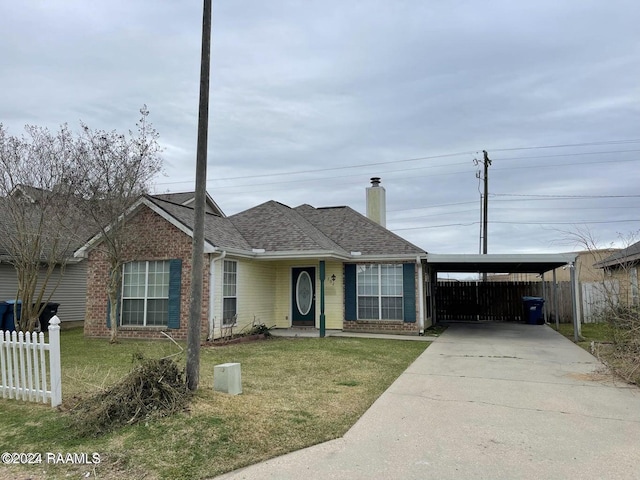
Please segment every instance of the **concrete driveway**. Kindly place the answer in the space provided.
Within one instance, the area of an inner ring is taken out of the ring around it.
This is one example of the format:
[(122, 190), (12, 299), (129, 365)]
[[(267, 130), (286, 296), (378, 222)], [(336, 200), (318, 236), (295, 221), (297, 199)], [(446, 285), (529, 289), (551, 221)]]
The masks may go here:
[(343, 437), (218, 477), (225, 479), (445, 479), (640, 479), (640, 390), (613, 379), (595, 358), (547, 326), (500, 323), (474, 324), (454, 324), (425, 351), (390, 387)]

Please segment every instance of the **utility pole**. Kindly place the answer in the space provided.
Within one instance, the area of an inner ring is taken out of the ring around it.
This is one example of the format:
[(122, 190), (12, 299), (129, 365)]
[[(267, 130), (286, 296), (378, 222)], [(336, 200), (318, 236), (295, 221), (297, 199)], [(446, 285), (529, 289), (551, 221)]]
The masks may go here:
[[(481, 216), (481, 228), (482, 250), (482, 254), (488, 254), (488, 168), (491, 164), (491, 160), (489, 159), (487, 151), (483, 149), (483, 160), (479, 161), (474, 158), (474, 164), (483, 163), (484, 169), (483, 181), (484, 183), (484, 192), (481, 196), (482, 205)], [(487, 282), (487, 273), (483, 271), (483, 281)], [(480, 172), (476, 172), (476, 178), (480, 179)]]
[(207, 158), (209, 94), (210, 64), (211, 8), (211, 0), (204, 0), (202, 38), (199, 110), (197, 145), (194, 224), (192, 248), (191, 292), (187, 338), (187, 349), (186, 380), (188, 389), (192, 391), (197, 390), (199, 381), (200, 346), (200, 335), (202, 311), (204, 244), (204, 228), (206, 193)]
[[(491, 164), (491, 160), (489, 159), (487, 151), (483, 149), (484, 160), (483, 158), (484, 170), (484, 185), (483, 208), (483, 254), (488, 254), (488, 228), (487, 230), (488, 224), (488, 168)], [(485, 279), (486, 281), (486, 274)]]

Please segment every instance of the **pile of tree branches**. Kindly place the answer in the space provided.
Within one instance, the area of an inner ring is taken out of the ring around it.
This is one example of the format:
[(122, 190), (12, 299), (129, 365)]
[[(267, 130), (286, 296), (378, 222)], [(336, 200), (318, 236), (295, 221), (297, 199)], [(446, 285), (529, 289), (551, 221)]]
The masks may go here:
[(126, 377), (106, 390), (82, 399), (68, 410), (74, 430), (81, 436), (98, 436), (120, 427), (133, 424), (153, 418), (164, 417), (187, 409), (191, 396), (186, 386), (183, 370), (171, 359), (140, 359), (140, 361)]

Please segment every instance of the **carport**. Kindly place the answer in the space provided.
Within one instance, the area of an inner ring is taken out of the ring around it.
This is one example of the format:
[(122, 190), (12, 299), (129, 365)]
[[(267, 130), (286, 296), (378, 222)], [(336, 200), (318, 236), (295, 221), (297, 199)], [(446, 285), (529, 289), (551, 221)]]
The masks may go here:
[[(553, 270), (553, 284), (555, 289), (556, 281), (555, 269), (564, 267), (570, 269), (571, 283), (572, 287), (571, 292), (574, 330), (576, 338), (580, 335), (579, 306), (577, 295), (578, 288), (575, 268), (576, 254), (436, 254), (428, 253), (426, 261), (427, 291), (431, 299), (429, 306), (429, 314), (438, 324), (438, 319), (436, 315), (436, 297), (431, 294), (432, 288), (436, 285), (438, 273), (530, 273), (537, 274), (542, 277), (544, 289), (544, 274)], [(552, 305), (553, 310), (557, 313), (558, 305)]]

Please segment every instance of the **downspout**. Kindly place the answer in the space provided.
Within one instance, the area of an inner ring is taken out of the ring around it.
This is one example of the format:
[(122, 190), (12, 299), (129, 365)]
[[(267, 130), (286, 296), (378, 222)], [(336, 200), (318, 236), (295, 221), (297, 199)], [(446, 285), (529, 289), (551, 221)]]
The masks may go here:
[(218, 257), (214, 257), (214, 253), (210, 254), (210, 261), (209, 302), (209, 306), (208, 321), (209, 327), (208, 340), (213, 340), (214, 336), (214, 329), (215, 293), (215, 262), (222, 259), (226, 258), (226, 251), (223, 250)]
[(419, 309), (419, 334), (422, 335), (424, 334), (424, 312), (425, 310), (424, 285), (423, 266), (419, 255), (416, 259), (418, 270), (418, 274), (417, 272), (418, 280)]

